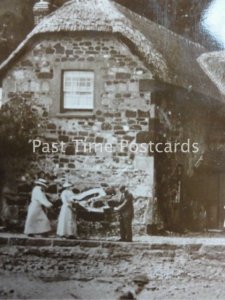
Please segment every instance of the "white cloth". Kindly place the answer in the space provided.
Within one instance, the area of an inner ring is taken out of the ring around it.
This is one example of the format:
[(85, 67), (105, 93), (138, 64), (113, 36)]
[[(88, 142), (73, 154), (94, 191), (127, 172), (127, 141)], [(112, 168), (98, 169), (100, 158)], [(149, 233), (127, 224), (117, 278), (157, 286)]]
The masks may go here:
[(25, 224), (24, 234), (39, 234), (49, 232), (51, 229), (50, 223), (42, 207), (43, 206), (44, 206), (48, 208), (52, 206), (52, 205), (48, 200), (45, 195), (40, 186), (35, 186), (32, 191), (31, 202), (28, 208), (28, 212)]
[(59, 216), (57, 230), (57, 235), (62, 236), (76, 236), (77, 234), (77, 229), (76, 218), (75, 213), (72, 207), (73, 200), (76, 198), (75, 194), (70, 190), (67, 189), (63, 191), (61, 195), (62, 205)]
[(93, 195), (98, 195), (93, 197), (96, 199), (106, 196), (106, 195), (105, 191), (101, 188), (94, 188), (92, 189), (91, 189), (81, 193), (75, 195), (76, 199), (76, 200), (81, 201), (85, 198), (89, 196), (91, 197), (89, 198), (93, 198), (92, 194)]

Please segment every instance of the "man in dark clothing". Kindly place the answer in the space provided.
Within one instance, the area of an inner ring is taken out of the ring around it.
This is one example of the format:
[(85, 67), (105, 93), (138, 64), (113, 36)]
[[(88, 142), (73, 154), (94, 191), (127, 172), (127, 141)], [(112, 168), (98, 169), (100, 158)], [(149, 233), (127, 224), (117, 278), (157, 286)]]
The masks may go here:
[(121, 194), (122, 192), (121, 198), (121, 202), (122, 202), (119, 206), (114, 209), (119, 212), (120, 230), (121, 239), (119, 240), (123, 241), (132, 242), (132, 220), (134, 216), (133, 199), (134, 199), (132, 194), (127, 190), (125, 186), (120, 187)]

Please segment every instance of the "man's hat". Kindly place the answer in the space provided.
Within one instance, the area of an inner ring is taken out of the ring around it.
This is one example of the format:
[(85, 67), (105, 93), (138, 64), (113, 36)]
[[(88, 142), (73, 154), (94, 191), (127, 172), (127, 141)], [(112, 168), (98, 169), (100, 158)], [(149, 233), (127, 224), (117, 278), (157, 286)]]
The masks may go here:
[(121, 192), (128, 190), (127, 189), (125, 185), (121, 185), (119, 189)]

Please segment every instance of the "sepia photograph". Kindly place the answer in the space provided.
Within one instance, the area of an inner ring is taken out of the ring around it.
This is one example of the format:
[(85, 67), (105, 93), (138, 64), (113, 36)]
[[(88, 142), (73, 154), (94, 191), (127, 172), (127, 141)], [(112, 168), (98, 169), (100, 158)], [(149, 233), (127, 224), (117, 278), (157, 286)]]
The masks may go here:
[(225, 0), (0, 0), (0, 299), (97, 300), (202, 300), (225, 299), (225, 51)]

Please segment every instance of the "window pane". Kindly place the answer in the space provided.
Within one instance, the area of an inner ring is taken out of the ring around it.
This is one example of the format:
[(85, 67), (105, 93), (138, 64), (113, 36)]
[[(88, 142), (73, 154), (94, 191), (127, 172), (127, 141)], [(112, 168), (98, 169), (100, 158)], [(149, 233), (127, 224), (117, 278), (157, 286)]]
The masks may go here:
[(64, 73), (64, 82), (63, 86), (64, 100), (64, 108), (67, 109), (93, 109), (94, 99), (94, 73), (89, 71), (67, 71), (65, 72)]

